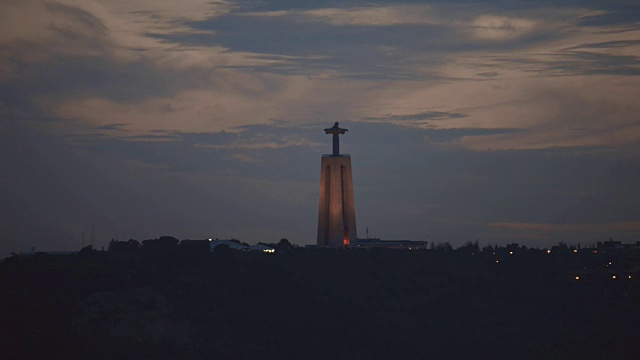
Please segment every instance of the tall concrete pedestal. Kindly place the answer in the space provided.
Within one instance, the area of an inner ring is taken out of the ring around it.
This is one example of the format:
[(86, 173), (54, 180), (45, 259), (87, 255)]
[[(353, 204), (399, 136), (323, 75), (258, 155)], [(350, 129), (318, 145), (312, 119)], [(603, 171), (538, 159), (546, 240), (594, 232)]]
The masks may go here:
[(319, 207), (317, 242), (317, 247), (344, 248), (357, 248), (357, 240), (356, 225), (351, 160), (350, 155), (323, 155), (321, 163), (321, 173)]

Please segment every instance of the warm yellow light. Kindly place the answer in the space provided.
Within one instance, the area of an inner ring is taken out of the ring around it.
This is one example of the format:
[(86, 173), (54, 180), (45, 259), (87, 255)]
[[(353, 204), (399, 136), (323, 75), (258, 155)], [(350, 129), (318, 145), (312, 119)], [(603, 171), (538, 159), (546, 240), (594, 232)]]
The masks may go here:
[(551, 250), (547, 250), (546, 252), (547, 254), (551, 254)]
[(617, 278), (615, 274), (614, 276), (613, 274), (612, 279), (616, 279)]
[(573, 252), (576, 253), (579, 251), (576, 249), (574, 249)]
[(581, 278), (579, 276), (575, 276), (575, 280), (579, 280)]
[(631, 279), (633, 277), (629, 275), (628, 278), (629, 279)]
[(513, 255), (513, 252), (511, 251), (508, 253), (511, 255)]

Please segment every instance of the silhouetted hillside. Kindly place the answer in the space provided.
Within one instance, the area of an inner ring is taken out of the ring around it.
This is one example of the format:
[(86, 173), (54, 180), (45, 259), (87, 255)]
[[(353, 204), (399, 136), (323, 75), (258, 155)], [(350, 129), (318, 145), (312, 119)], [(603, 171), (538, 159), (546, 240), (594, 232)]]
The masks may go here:
[(0, 310), (2, 349), (17, 358), (51, 358), (132, 359), (165, 359), (186, 358), (209, 359), (415, 359), (638, 359), (640, 351), (634, 340), (638, 337), (640, 286), (637, 254), (608, 254), (558, 249), (553, 254), (516, 247), (480, 250), (471, 246), (453, 251), (345, 251), (289, 249), (287, 253), (269, 254), (233, 251), (229, 248), (210, 253), (198, 242), (182, 245), (168, 238), (153, 244), (132, 242), (113, 245), (107, 253), (87, 249), (77, 255), (54, 256), (41, 253), (7, 258), (0, 265)]

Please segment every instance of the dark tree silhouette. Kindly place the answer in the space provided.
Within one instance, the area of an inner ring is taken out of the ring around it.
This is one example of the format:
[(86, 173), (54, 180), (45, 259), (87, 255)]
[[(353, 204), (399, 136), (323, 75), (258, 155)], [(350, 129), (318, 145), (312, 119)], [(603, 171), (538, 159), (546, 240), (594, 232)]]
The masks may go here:
[(276, 245), (275, 247), (278, 252), (286, 252), (292, 249), (294, 247), (293, 246), (289, 241), (288, 239), (284, 238), (282, 238)]
[(478, 241), (473, 242), (469, 241), (462, 246), (456, 249), (456, 251), (463, 253), (476, 254), (480, 252), (480, 248), (478, 242)]

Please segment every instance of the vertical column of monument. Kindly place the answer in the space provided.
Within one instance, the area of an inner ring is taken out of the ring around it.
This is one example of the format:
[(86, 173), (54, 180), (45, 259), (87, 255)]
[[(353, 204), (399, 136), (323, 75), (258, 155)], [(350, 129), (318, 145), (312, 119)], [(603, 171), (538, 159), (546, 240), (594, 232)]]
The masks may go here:
[(357, 246), (357, 236), (355, 218), (355, 211), (351, 165), (351, 159), (349, 155), (340, 155), (339, 150), (338, 134), (343, 134), (348, 130), (339, 128), (337, 123), (331, 128), (325, 130), (326, 134), (333, 134), (333, 155), (323, 155), (321, 163), (321, 176), (317, 240), (318, 247), (347, 248)]
[(317, 239), (317, 247), (325, 247), (329, 246), (330, 222), (330, 214), (331, 210), (330, 206), (331, 180), (331, 166), (325, 161), (325, 157), (323, 156), (321, 163), (320, 192), (319, 203)]
[[(351, 165), (351, 159), (348, 155), (343, 158), (344, 165), (342, 165), (343, 173), (343, 184), (342, 188), (343, 194), (343, 208), (344, 230), (346, 232), (343, 236), (343, 244), (346, 240), (348, 247), (357, 247), (357, 232), (355, 210), (354, 192)], [(344, 239), (346, 235), (348, 238)]]

